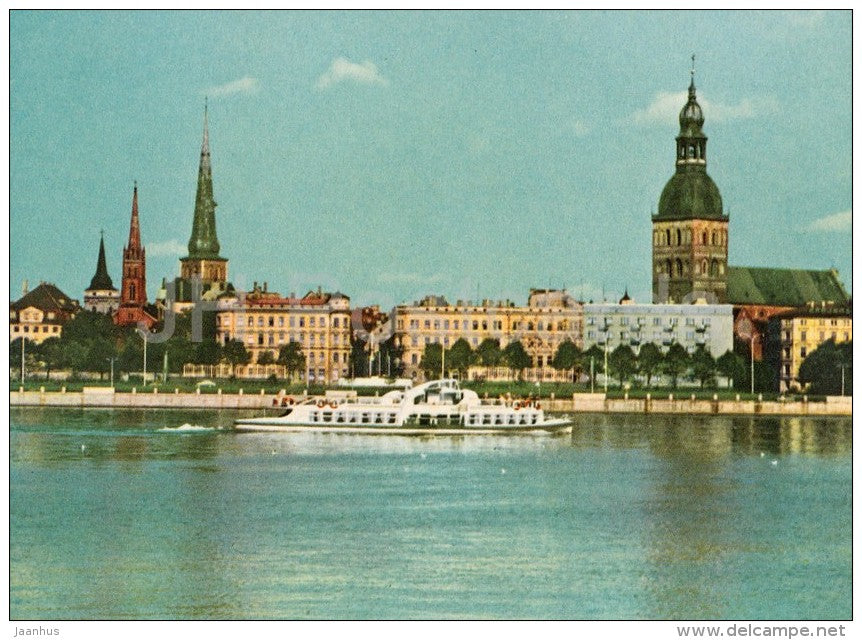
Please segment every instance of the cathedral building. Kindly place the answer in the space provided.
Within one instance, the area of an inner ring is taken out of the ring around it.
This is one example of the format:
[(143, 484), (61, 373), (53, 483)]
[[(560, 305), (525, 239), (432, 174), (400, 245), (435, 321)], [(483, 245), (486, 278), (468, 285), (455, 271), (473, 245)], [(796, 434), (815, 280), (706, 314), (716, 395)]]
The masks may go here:
[(84, 292), (84, 308), (90, 311), (111, 315), (119, 308), (120, 298), (120, 292), (115, 288), (107, 270), (103, 234), (100, 240), (96, 271), (89, 286)]
[(687, 100), (679, 115), (680, 131), (676, 138), (675, 173), (665, 186), (660, 198), (658, 211), (652, 218), (653, 231), (652, 246), (652, 281), (653, 303), (687, 303), (702, 299), (713, 304), (727, 302), (728, 217), (723, 211), (721, 194), (707, 172), (707, 136), (703, 133), (704, 115), (697, 100), (693, 72)]
[[(813, 308), (842, 310), (849, 307), (850, 299), (835, 270), (813, 270), (728, 266), (728, 217), (723, 210), (721, 193), (706, 171), (706, 136), (703, 132), (704, 115), (697, 101), (693, 70), (687, 101), (679, 115), (680, 130), (676, 140), (676, 170), (661, 194), (658, 211), (652, 218), (652, 290), (654, 303), (688, 303), (698, 301), (732, 305), (736, 348), (760, 362), (766, 351), (784, 352), (787, 345), (771, 346), (766, 333), (770, 319)], [(794, 364), (786, 371), (782, 369), (783, 380), (792, 379), (799, 367)]]
[(113, 317), (114, 323), (120, 326), (137, 325), (142, 322), (149, 330), (157, 321), (155, 310), (147, 301), (146, 282), (146, 258), (145, 249), (141, 242), (138, 206), (138, 192), (136, 182), (134, 186), (129, 238), (127, 245), (124, 249), (123, 256), (122, 281), (120, 303)]

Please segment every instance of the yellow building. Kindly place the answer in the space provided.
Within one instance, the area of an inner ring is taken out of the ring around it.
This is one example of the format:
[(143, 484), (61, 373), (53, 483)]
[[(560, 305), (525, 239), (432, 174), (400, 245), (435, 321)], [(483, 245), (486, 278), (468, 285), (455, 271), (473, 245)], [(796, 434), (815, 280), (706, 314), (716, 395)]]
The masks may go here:
[(351, 336), (349, 298), (341, 293), (310, 292), (301, 298), (282, 297), (277, 293), (262, 290), (255, 285), (253, 292), (228, 300), (220, 300), (216, 318), (216, 339), (223, 345), (229, 340), (241, 340), (251, 355), (251, 363), (257, 363), (262, 353), (268, 351), (277, 359), (280, 347), (292, 342), (300, 344), (307, 363), (302, 378), (314, 382), (332, 382), (348, 376)]
[[(464, 338), (474, 350), (487, 338), (498, 339), (501, 348), (518, 339), (532, 360), (532, 367), (523, 371), (526, 380), (566, 380), (569, 373), (556, 371), (551, 365), (559, 344), (568, 339), (581, 347), (582, 341), (583, 313), (582, 306), (564, 290), (532, 289), (526, 306), (516, 306), (510, 301), (483, 300), (481, 304), (459, 300), (452, 306), (441, 296), (429, 296), (411, 305), (398, 305), (394, 312), (394, 326), (395, 346), (401, 348), (405, 376), (417, 378), (423, 376), (420, 365), (426, 345), (437, 343), (448, 349), (460, 338)], [(489, 369), (474, 366), (470, 371), (470, 377), (483, 376), (493, 379), (507, 377), (511, 373), (504, 367)]]
[(78, 302), (69, 298), (53, 284), (42, 282), (39, 286), (22, 296), (22, 298), (10, 305), (10, 342), (20, 337), (38, 344), (51, 337), (61, 337), (63, 325), (75, 316), (80, 309)]
[(805, 359), (823, 343), (833, 339), (836, 344), (852, 341), (852, 314), (848, 307), (831, 308), (824, 305), (818, 307), (812, 306), (808, 309), (793, 311), (778, 316), (781, 346), (780, 371), (780, 390), (783, 391), (801, 388), (798, 379), (800, 366)]

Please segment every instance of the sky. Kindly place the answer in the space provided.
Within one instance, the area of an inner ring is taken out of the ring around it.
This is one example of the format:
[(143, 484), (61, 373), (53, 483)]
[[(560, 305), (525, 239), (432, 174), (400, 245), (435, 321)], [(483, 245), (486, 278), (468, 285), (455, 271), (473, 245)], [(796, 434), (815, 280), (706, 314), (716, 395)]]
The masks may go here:
[(176, 277), (191, 231), (206, 98), (218, 236), (233, 284), (248, 291), (257, 280), (286, 295), (318, 288), (343, 291), (355, 306), (378, 304), (384, 309), (433, 294), (455, 299), (507, 299), (525, 305), (530, 287), (565, 288), (582, 300), (619, 299), (626, 289), (636, 301), (651, 301), (651, 216), (674, 169), (675, 138), (695, 53), (695, 81), (708, 141), (708, 172), (719, 187), (729, 219), (729, 265), (836, 270), (852, 292), (852, 22), (847, 10), (786, 12), (688, 11), (399, 12), (12, 12), (10, 18), (10, 299), (20, 297), (22, 280), (52, 282), (78, 300), (95, 272), (100, 230), (104, 230), (109, 274), (119, 289), (123, 246), (128, 238), (133, 182), (138, 183), (141, 235), (147, 250), (148, 293), (152, 300), (163, 277)]

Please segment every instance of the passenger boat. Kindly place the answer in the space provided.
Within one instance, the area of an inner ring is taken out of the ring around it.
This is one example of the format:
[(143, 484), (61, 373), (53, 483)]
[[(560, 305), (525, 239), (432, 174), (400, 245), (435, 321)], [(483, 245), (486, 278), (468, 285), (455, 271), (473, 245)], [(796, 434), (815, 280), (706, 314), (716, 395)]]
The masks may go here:
[(571, 433), (572, 427), (566, 418), (547, 418), (538, 401), (528, 400), (482, 402), (474, 391), (461, 389), (457, 380), (445, 379), (427, 382), (408, 389), (390, 391), (380, 397), (368, 398), (308, 398), (292, 405), (280, 416), (247, 418), (235, 420), (235, 429), (242, 431), (298, 432), (303, 431), (342, 433), (397, 435), (434, 435), (527, 434), (541, 435)]

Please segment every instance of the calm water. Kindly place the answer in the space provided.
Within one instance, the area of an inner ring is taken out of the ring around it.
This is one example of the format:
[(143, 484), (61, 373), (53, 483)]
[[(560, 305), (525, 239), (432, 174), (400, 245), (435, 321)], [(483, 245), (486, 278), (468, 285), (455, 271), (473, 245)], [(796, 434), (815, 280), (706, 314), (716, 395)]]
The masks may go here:
[(578, 416), (572, 437), (387, 438), (344, 435), (238, 434), (225, 430), (238, 413), (28, 409), (11, 411), (11, 615), (12, 619), (195, 618), (295, 618), (834, 619), (851, 617), (851, 420)]

